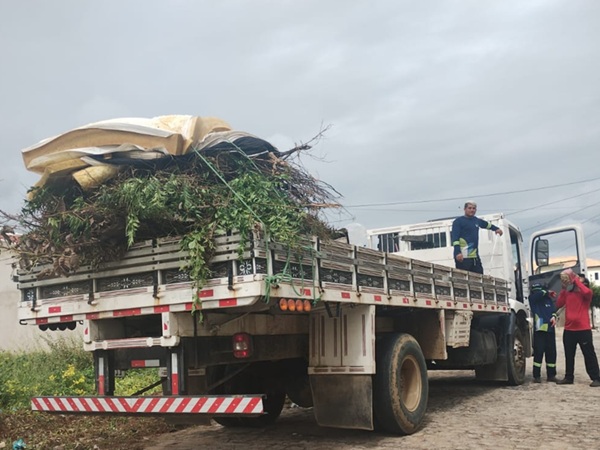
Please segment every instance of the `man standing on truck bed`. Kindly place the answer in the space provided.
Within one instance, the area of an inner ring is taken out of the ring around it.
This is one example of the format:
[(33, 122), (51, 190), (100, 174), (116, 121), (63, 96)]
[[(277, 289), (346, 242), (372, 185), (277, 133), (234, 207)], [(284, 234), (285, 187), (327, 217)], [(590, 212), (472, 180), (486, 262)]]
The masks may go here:
[(478, 251), (479, 235), (479, 228), (491, 230), (500, 236), (503, 234), (502, 230), (486, 221), (475, 216), (477, 209), (476, 203), (472, 201), (467, 201), (464, 206), (464, 215), (455, 219), (452, 226), (451, 235), (451, 239), (454, 250), (454, 256), (456, 268), (466, 270), (477, 273), (483, 274), (483, 269)]

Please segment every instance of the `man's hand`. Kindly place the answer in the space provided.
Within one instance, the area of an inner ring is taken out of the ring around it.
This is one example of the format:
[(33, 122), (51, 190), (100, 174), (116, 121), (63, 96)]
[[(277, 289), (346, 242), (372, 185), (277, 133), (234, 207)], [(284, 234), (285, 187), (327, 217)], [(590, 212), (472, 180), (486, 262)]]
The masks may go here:
[(573, 283), (576, 278), (579, 278), (577, 274), (571, 269), (569, 268), (570, 269), (566, 269), (561, 272), (561, 277), (564, 273), (564, 275), (567, 275), (571, 283)]
[(456, 261), (461, 262), (463, 262), (464, 257), (463, 257), (462, 253), (460, 253), (455, 257)]
[(551, 327), (555, 327), (556, 325), (556, 318), (554, 317), (552, 317), (549, 322)]
[(497, 229), (496, 231), (495, 229), (495, 234), (496, 234), (500, 236), (504, 235), (503, 234), (503, 231), (501, 229)]

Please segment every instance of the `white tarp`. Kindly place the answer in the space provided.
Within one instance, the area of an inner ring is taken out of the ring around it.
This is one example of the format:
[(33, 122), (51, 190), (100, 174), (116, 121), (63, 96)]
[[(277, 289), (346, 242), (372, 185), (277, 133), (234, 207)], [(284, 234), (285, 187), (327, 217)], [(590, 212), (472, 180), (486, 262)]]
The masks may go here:
[(122, 118), (93, 123), (42, 141), (22, 151), (24, 161), (27, 169), (43, 176), (36, 185), (41, 186), (51, 177), (73, 177), (85, 189), (96, 186), (113, 176), (120, 170), (118, 166), (103, 164), (101, 160), (116, 156), (137, 159), (151, 159), (167, 155), (182, 155), (199, 146), (205, 146), (207, 141), (222, 140), (232, 129), (226, 122), (218, 118), (183, 115), (170, 115), (147, 119), (143, 118)]

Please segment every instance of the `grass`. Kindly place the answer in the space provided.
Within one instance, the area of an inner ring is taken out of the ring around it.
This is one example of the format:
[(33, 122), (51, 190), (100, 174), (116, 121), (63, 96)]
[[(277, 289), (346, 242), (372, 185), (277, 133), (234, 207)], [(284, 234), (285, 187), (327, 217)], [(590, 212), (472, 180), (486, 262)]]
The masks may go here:
[[(91, 353), (83, 351), (81, 342), (74, 340), (47, 341), (48, 349), (25, 352), (0, 352), (0, 448), (12, 448), (12, 443), (22, 438), (28, 449), (51, 449), (58, 448), (62, 450), (111, 449), (142, 449), (152, 437), (175, 429), (161, 419), (153, 418), (94, 416), (77, 416), (31, 412), (30, 407), (30, 397), (45, 395), (94, 395), (94, 373)], [(131, 370), (125, 376), (116, 380), (116, 394), (121, 395), (130, 395), (157, 380), (156, 370)]]

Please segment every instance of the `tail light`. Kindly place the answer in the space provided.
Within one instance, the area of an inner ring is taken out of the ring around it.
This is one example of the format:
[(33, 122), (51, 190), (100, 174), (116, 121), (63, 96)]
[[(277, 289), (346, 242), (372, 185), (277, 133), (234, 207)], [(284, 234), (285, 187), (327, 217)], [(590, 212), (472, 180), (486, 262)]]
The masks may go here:
[(238, 333), (233, 336), (232, 340), (233, 350), (233, 354), (235, 358), (241, 359), (248, 358), (252, 355), (253, 351), (252, 338), (248, 333)]

